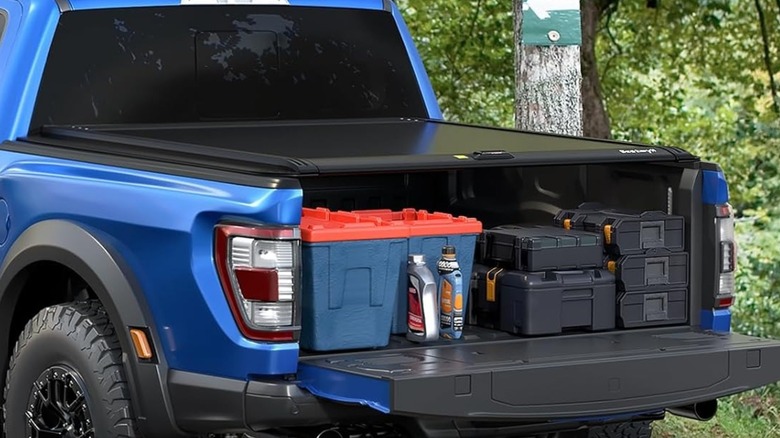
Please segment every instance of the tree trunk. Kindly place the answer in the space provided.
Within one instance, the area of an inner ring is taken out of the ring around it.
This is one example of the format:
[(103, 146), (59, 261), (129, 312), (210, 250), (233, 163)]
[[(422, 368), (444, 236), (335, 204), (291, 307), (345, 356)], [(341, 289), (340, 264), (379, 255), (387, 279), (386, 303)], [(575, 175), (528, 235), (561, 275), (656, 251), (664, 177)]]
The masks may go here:
[(611, 138), (610, 120), (604, 105), (595, 49), (597, 30), (603, 11), (616, 0), (581, 0), (582, 30), (581, 64), (582, 76), (583, 126), (583, 135), (587, 137), (600, 138)]
[(755, 6), (757, 10), (762, 38), (763, 46), (763, 51), (764, 61), (767, 72), (769, 78), (770, 90), (772, 101), (772, 107), (776, 115), (780, 115), (780, 105), (778, 102), (778, 88), (774, 78), (774, 72), (770, 52), (768, 30), (767, 28), (765, 14), (760, 0), (755, 0)]
[(516, 127), (520, 129), (532, 131), (555, 133), (576, 136), (581, 136), (583, 131), (582, 124), (581, 74), (580, 67), (580, 48), (576, 46), (522, 46), (522, 0), (514, 0), (515, 26)]

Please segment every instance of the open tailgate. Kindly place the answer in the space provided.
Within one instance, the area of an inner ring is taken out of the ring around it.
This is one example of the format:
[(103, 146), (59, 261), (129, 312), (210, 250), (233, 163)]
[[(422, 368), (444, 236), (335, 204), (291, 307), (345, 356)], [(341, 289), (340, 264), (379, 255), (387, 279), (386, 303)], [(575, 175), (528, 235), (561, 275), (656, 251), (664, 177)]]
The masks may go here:
[(385, 413), (490, 419), (540, 419), (581, 417), (644, 412), (686, 405), (743, 391), (780, 380), (780, 342), (728, 333), (702, 332), (690, 327), (670, 328), (528, 339), (518, 338), (506, 340), (417, 347), (395, 350), (323, 355), (302, 358), (299, 369), (300, 385), (320, 397), (343, 402), (365, 404)]

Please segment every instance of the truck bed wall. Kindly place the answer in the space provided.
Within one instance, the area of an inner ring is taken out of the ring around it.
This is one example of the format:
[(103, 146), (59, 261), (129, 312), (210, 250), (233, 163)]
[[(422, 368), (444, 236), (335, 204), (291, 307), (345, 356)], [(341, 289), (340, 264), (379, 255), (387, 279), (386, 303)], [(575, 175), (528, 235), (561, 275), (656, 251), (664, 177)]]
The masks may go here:
[(700, 223), (702, 211), (699, 170), (674, 165), (614, 164), (609, 165), (546, 166), (517, 168), (493, 168), (452, 171), (302, 178), (303, 204), (307, 207), (325, 207), (335, 210), (390, 208), (396, 210), (409, 207), (475, 217), (482, 221), (485, 228), (508, 224), (528, 224), (551, 225), (556, 212), (563, 208), (574, 208), (584, 202), (598, 202), (610, 207), (642, 211), (655, 210), (684, 216), (686, 221), (685, 246), (690, 255), (690, 281), (689, 324), (699, 325), (702, 297), (700, 273), (704, 273), (701, 264), (701, 229), (691, 225)]
[(654, 210), (669, 212), (670, 206), (675, 214), (686, 214), (674, 207), (681, 183), (682, 168), (658, 165), (579, 165), (512, 168), (491, 168), (454, 171), (304, 178), (301, 182), (304, 192), (304, 206), (345, 210), (379, 208), (398, 209), (408, 207), (440, 211), (477, 217), (487, 227), (509, 223), (552, 224), (553, 217), (560, 208), (573, 208), (584, 202), (599, 202), (609, 206), (643, 211)]

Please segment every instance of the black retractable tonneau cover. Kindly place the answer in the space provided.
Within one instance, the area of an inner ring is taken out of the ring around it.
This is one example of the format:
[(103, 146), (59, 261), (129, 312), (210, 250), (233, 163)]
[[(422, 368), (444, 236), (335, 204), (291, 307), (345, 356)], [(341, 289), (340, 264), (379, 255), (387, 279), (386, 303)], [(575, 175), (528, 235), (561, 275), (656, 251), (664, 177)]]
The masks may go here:
[(164, 154), (210, 156), (224, 160), (232, 159), (258, 164), (260, 168), (278, 167), (280, 173), (298, 174), (372, 172), (400, 170), (430, 170), (474, 167), (627, 162), (672, 162), (697, 160), (694, 156), (677, 148), (648, 146), (616, 142), (416, 119), (372, 119), (364, 120), (216, 123), (165, 125), (124, 125), (69, 127), (43, 127), (41, 137), (122, 144), (122, 153), (127, 153), (129, 149), (153, 151), (156, 159), (165, 159)]

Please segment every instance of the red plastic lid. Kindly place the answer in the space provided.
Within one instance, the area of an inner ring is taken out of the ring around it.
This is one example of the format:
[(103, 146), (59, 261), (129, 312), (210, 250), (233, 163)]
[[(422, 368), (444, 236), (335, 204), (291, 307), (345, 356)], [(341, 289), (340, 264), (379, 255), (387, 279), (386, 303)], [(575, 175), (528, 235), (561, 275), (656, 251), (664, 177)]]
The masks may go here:
[(411, 207), (400, 211), (393, 211), (388, 209), (368, 210), (359, 210), (351, 212), (363, 218), (374, 218), (389, 222), (394, 226), (404, 226), (409, 227), (409, 236), (428, 236), (462, 234), (477, 234), (482, 232), (482, 223), (476, 219), (463, 216), (454, 216), (447, 213), (435, 212), (431, 213), (425, 210), (416, 210)]
[(320, 242), (407, 238), (409, 238), (409, 226), (395, 226), (390, 222), (374, 217), (363, 217), (353, 213), (341, 211), (331, 211), (325, 208), (303, 208), (300, 228), (302, 241), (315, 243)]

